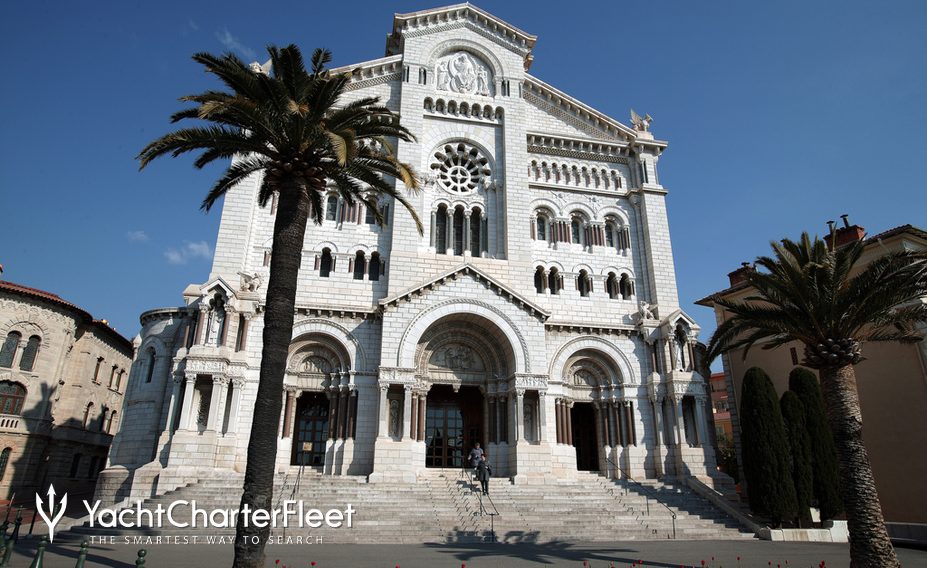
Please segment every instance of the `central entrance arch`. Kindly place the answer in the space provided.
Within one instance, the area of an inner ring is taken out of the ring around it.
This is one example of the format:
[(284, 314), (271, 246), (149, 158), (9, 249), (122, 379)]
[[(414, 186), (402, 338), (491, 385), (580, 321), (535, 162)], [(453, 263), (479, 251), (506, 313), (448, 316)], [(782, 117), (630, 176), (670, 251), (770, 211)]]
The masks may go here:
[(315, 392), (305, 394), (298, 399), (296, 411), (296, 430), (293, 437), (292, 465), (322, 467), (325, 461), (326, 445), (329, 428), (329, 402), (323, 393)]
[(467, 459), (471, 448), (478, 442), (486, 450), (495, 437), (489, 432), (498, 420), (489, 421), (487, 393), (505, 392), (516, 363), (514, 350), (506, 335), (495, 323), (484, 317), (469, 312), (448, 315), (435, 321), (426, 329), (417, 342), (415, 359), (416, 381), (427, 386), (424, 427), (425, 455), (425, 466), (431, 468), (456, 468), (468, 466)]

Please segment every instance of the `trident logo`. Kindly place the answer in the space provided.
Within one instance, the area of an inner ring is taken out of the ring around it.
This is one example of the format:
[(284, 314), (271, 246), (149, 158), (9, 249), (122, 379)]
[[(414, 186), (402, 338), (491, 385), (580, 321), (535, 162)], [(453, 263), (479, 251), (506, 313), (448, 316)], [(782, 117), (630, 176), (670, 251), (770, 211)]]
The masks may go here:
[(44, 509), (44, 504), (42, 499), (38, 493), (36, 493), (36, 507), (39, 514), (49, 527), (49, 542), (53, 542), (54, 532), (54, 528), (61, 519), (65, 512), (67, 505), (67, 492), (62, 497), (57, 508), (55, 504), (54, 498), (56, 494), (53, 485), (50, 485), (48, 492), (48, 505), (51, 514), (55, 515), (51, 519)]

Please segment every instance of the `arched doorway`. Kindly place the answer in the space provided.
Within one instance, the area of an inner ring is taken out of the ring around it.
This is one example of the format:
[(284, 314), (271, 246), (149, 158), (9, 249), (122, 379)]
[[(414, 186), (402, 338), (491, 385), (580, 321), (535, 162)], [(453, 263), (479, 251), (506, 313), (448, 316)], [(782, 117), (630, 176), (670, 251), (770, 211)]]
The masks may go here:
[(296, 428), (293, 438), (292, 465), (322, 467), (325, 462), (326, 444), (329, 428), (329, 402), (322, 392), (304, 393), (297, 401), (296, 418)]

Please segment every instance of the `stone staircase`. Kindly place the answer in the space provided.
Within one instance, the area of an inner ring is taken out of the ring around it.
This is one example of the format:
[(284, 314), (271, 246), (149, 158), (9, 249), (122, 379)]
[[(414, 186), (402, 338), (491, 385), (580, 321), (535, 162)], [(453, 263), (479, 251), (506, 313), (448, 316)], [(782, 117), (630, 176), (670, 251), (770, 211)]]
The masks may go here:
[[(271, 533), (276, 537), (321, 539), (326, 543), (434, 543), (491, 541), (493, 537), (504, 542), (603, 541), (673, 538), (673, 513), (676, 539), (717, 539), (750, 538), (754, 537), (688, 489), (655, 481), (646, 482), (645, 487), (624, 481), (610, 480), (593, 473), (580, 472), (575, 479), (551, 481), (545, 484), (514, 485), (507, 479), (492, 479), (489, 498), (481, 496), (468, 473), (462, 470), (429, 470), (414, 484), (388, 482), (368, 484), (364, 477), (321, 475), (315, 472), (291, 473), (278, 479), (274, 494), (274, 507), (282, 507), (285, 500), (302, 500), (306, 509), (344, 509), (350, 503), (356, 511), (351, 528), (276, 528)], [(226, 475), (200, 481), (142, 502), (143, 509), (167, 508), (175, 500), (195, 501), (197, 509), (237, 509), (240, 497), (242, 477)], [(110, 529), (85, 525), (72, 528), (73, 533), (88, 535), (119, 535), (202, 536), (233, 535), (235, 529), (144, 527), (130, 529)], [(190, 520), (190, 506), (176, 506), (174, 519)]]

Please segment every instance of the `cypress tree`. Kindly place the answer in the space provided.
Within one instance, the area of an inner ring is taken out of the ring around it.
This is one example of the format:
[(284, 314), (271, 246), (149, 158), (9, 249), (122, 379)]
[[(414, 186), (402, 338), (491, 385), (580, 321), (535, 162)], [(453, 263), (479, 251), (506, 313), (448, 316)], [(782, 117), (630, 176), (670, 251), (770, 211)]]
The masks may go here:
[(843, 508), (839, 492), (838, 466), (834, 441), (826, 416), (817, 377), (811, 370), (801, 367), (796, 367), (791, 372), (789, 378), (789, 389), (797, 395), (804, 406), (806, 428), (811, 439), (811, 457), (814, 499), (820, 511), (822, 521), (834, 518)]
[(792, 519), (797, 509), (795, 490), (792, 480), (790, 468), (789, 448), (775, 390), (769, 378), (761, 368), (753, 367), (745, 373), (742, 390), (741, 416), (744, 472), (747, 484), (748, 500), (753, 511), (771, 520), (774, 526), (780, 526), (784, 519)]
[(813, 495), (813, 482), (811, 458), (811, 439), (806, 427), (805, 410), (801, 401), (793, 391), (786, 391), (780, 399), (780, 405), (783, 419), (791, 452), (791, 475), (795, 489), (797, 508), (797, 520), (799, 526), (808, 526), (811, 520), (810, 511), (811, 502)]

